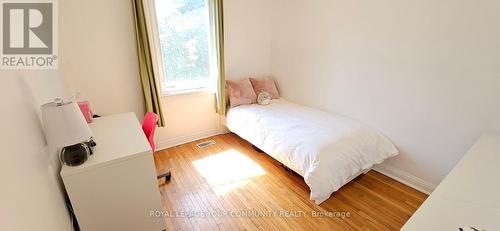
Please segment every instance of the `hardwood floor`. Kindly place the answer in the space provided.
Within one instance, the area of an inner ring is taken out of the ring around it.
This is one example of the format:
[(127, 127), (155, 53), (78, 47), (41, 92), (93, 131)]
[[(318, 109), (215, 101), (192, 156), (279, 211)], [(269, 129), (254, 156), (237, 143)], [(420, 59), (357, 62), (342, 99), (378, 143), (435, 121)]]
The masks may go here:
[(171, 170), (173, 175), (170, 182), (159, 181), (165, 211), (169, 213), (164, 216), (167, 230), (399, 230), (426, 198), (425, 194), (419, 192), (375, 171), (371, 171), (355, 179), (335, 193), (325, 202), (318, 206), (309, 200), (309, 189), (300, 176), (286, 171), (279, 163), (266, 154), (255, 151), (249, 143), (232, 133), (213, 137), (217, 144), (200, 149), (195, 144), (208, 139), (182, 145), (155, 153), (155, 161), (158, 172)]

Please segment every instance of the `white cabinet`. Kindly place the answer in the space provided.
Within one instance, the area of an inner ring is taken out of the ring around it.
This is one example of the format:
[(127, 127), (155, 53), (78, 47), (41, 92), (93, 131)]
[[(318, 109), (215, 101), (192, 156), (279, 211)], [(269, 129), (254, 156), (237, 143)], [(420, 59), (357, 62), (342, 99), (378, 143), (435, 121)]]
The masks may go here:
[(490, 134), (486, 134), (481, 137), (447, 176), (403, 227), (402, 230), (412, 231), (431, 230), (459, 230), (460, 227), (473, 227), (479, 230), (500, 230), (500, 136)]
[(82, 231), (111, 231), (116, 230), (125, 231), (130, 230), (159, 231), (164, 229), (164, 219), (151, 217), (149, 212), (162, 209), (161, 198), (156, 177), (152, 151), (136, 117), (134, 113), (125, 113), (96, 119), (90, 125), (94, 139), (97, 144), (94, 150), (94, 154), (82, 165), (75, 167), (63, 166), (60, 173)]

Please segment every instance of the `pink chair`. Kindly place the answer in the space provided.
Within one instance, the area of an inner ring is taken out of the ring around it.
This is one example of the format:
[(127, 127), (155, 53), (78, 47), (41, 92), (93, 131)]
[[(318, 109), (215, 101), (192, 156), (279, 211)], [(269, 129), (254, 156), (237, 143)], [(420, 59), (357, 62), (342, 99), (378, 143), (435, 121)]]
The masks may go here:
[[(145, 116), (142, 124), (142, 128), (146, 137), (148, 140), (152, 149), (153, 153), (154, 153), (156, 149), (156, 145), (154, 139), (155, 132), (156, 128), (156, 125), (158, 121), (158, 115), (152, 112), (147, 112)], [(170, 180), (171, 176), (171, 172), (169, 170), (168, 172), (161, 174), (157, 176), (157, 179), (164, 178), (166, 179), (164, 180)]]

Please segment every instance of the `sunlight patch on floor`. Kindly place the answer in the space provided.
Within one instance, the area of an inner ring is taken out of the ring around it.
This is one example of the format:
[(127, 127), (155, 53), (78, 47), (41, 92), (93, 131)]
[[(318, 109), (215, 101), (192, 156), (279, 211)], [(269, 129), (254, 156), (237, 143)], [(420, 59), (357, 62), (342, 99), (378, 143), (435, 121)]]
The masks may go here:
[(202, 177), (204, 177), (212, 188), (218, 195), (222, 195), (226, 193), (241, 187), (251, 182), (250, 178), (267, 174), (261, 166), (243, 154), (233, 149), (215, 154), (205, 158), (197, 160), (192, 162)]

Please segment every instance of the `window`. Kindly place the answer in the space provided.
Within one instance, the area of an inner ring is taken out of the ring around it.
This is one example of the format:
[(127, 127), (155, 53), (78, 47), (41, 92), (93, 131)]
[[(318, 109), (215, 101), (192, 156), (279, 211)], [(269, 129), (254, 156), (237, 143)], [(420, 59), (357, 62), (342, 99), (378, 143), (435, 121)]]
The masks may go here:
[(212, 41), (212, 30), (210, 12), (209, 0), (155, 0), (155, 9), (157, 25), (157, 29), (159, 37), (159, 49), (161, 53), (162, 63), (162, 70), (160, 74), (160, 80), (162, 92), (166, 94), (198, 90), (213, 90), (215, 85), (214, 70), (214, 55)]

